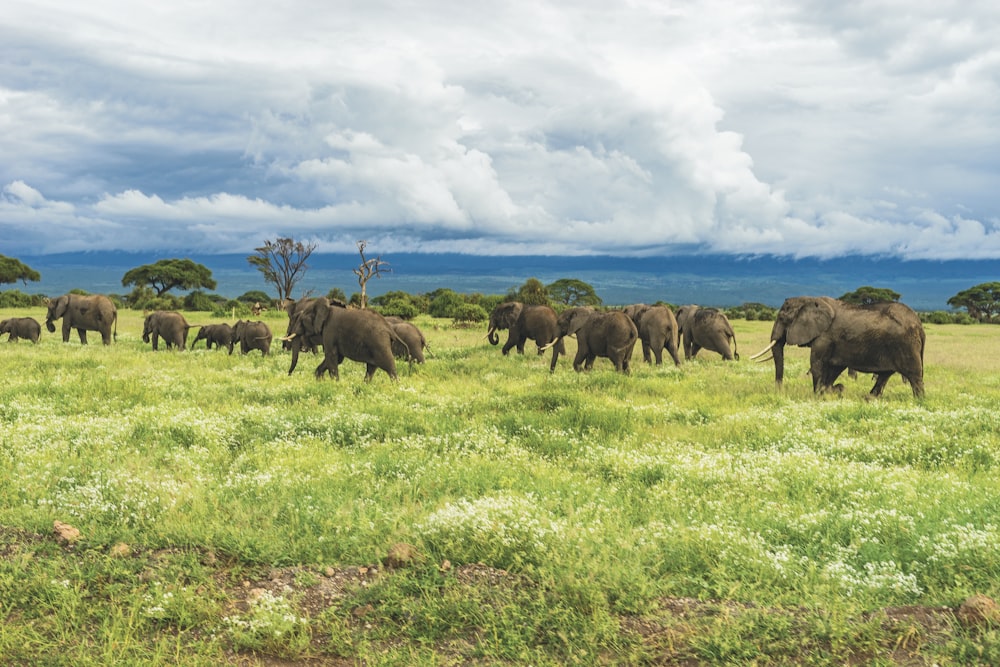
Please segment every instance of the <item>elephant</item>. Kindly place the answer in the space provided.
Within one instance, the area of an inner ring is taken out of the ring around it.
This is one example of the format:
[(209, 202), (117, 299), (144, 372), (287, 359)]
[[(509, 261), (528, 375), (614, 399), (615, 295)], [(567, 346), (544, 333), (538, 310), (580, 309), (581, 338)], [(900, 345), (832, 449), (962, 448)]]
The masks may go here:
[(677, 309), (676, 316), (683, 342), (685, 358), (689, 360), (695, 357), (701, 349), (719, 353), (725, 361), (739, 360), (735, 333), (726, 315), (716, 308), (702, 308), (696, 305), (685, 305)]
[(393, 342), (392, 350), (395, 357), (406, 359), (412, 363), (424, 364), (425, 360), (424, 350), (428, 348), (425, 336), (416, 325), (409, 322), (390, 317), (385, 318), (403, 343)]
[(168, 349), (175, 347), (181, 350), (185, 349), (189, 330), (196, 325), (188, 324), (183, 315), (175, 311), (154, 311), (146, 316), (141, 340), (145, 343), (152, 343), (152, 350), (158, 350), (159, 339), (162, 337)]
[(845, 369), (875, 374), (875, 383), (869, 394), (872, 398), (880, 396), (890, 376), (897, 371), (909, 384), (915, 398), (924, 396), (923, 367), (925, 332), (918, 315), (906, 305), (896, 302), (886, 302), (867, 305), (854, 305), (828, 297), (801, 296), (785, 299), (772, 328), (770, 345), (752, 358), (758, 359), (769, 352), (774, 362), (776, 384), (780, 388), (783, 380), (785, 343), (810, 348), (810, 372), (812, 376), (814, 394), (829, 391), (843, 392), (843, 384), (833, 384)]
[[(566, 336), (575, 334), (577, 341), (577, 353), (573, 363), (574, 370), (578, 372), (583, 369), (588, 370), (592, 368), (595, 358), (599, 356), (609, 358), (618, 372), (629, 374), (631, 358), (635, 344), (639, 337), (638, 330), (632, 319), (622, 311), (599, 312), (588, 306), (569, 308), (558, 316), (559, 339), (548, 345), (554, 347)], [(554, 372), (558, 355), (554, 350), (550, 370)]]
[(8, 342), (16, 342), (21, 338), (29, 339), (33, 343), (37, 344), (40, 336), (41, 326), (38, 321), (31, 317), (9, 318), (0, 322), (0, 335), (5, 333), (9, 334)]
[(235, 338), (233, 328), (227, 323), (222, 323), (202, 326), (192, 343), (191, 349), (193, 349), (197, 342), (201, 340), (206, 340), (207, 349), (211, 349), (214, 343), (219, 350), (224, 347), (228, 349), (229, 355), (233, 353)]
[(508, 339), (502, 349), (502, 354), (507, 355), (511, 349), (516, 347), (518, 353), (523, 355), (525, 343), (528, 339), (534, 340), (538, 348), (538, 354), (542, 354), (552, 341), (557, 341), (553, 354), (565, 354), (565, 348), (559, 333), (556, 311), (547, 305), (533, 305), (512, 301), (497, 305), (491, 313), (486, 337), (492, 345), (497, 345), (499, 341), (496, 331), (500, 329), (509, 329)]
[(45, 325), (50, 334), (55, 332), (54, 320), (62, 318), (62, 341), (68, 343), (71, 329), (77, 329), (81, 344), (87, 344), (87, 331), (97, 331), (101, 333), (104, 345), (110, 345), (112, 341), (117, 339), (117, 310), (113, 302), (105, 295), (81, 295), (69, 293), (55, 299), (49, 300)]
[(262, 321), (252, 321), (238, 320), (233, 327), (233, 342), (239, 342), (241, 354), (245, 355), (254, 350), (261, 350), (263, 356), (268, 356), (272, 340), (272, 333), (267, 324)]
[(668, 306), (662, 305), (651, 306), (644, 304), (635, 304), (624, 307), (623, 312), (631, 318), (637, 327), (643, 351), (643, 358), (646, 363), (652, 363), (651, 350), (657, 366), (662, 364), (662, 350), (666, 349), (677, 367), (681, 365), (678, 349), (680, 333), (678, 324), (673, 312)]
[(339, 380), (339, 364), (346, 358), (366, 364), (365, 382), (370, 382), (376, 371), (382, 368), (393, 381), (398, 378), (392, 348), (394, 342), (406, 345), (382, 315), (371, 310), (346, 308), (340, 303), (319, 296), (296, 313), (289, 324), (289, 333), (285, 338), (291, 341), (300, 336), (320, 335), (324, 352), (324, 358), (315, 370), (316, 379), (322, 379), (326, 373)]
[[(303, 297), (298, 300), (285, 300), (283, 308), (290, 318), (285, 337), (281, 339), (283, 348), (291, 350), (292, 358), (288, 374), (291, 375), (297, 365), (300, 350), (315, 353), (322, 344), (322, 337), (320, 333), (310, 330), (299, 335), (293, 336), (293, 324), (297, 315), (313, 305), (317, 298)], [(299, 323), (306, 329), (311, 329), (311, 322)], [(334, 299), (334, 303), (345, 306), (342, 302)], [(332, 302), (325, 298), (327, 307)]]

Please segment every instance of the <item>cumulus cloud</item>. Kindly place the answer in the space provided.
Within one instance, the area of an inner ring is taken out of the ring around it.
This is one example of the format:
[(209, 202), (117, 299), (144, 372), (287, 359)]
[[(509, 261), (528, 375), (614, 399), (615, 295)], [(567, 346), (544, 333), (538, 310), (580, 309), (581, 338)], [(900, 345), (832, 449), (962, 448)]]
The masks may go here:
[(309, 238), (329, 250), (352, 249), (356, 238), (379, 239), (380, 251), (642, 255), (691, 251), (823, 258), (855, 253), (919, 258), (1000, 258), (995, 196), (1000, 108), (1000, 10), (989, 3), (915, 6), (901, 16), (894, 2), (838, 5), (820, 2), (708, 0), (681, 5), (637, 0), (620, 6), (586, 2), (429, 3), (344, 2), (335, 7), (304, 0), (254, 8), (229, 0), (192, 8), (98, 0), (88, 3), (13, 0), (0, 31), (5, 53), (0, 66), (0, 238), (9, 255), (100, 249), (244, 252), (277, 235)]

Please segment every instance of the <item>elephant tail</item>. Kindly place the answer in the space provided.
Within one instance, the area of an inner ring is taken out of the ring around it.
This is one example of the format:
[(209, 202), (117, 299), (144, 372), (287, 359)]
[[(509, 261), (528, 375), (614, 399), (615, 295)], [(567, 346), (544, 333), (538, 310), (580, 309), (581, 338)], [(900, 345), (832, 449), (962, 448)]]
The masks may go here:
[(735, 332), (734, 331), (732, 335), (733, 345), (733, 356), (735, 361), (739, 361), (740, 357), (737, 348), (737, 344)]

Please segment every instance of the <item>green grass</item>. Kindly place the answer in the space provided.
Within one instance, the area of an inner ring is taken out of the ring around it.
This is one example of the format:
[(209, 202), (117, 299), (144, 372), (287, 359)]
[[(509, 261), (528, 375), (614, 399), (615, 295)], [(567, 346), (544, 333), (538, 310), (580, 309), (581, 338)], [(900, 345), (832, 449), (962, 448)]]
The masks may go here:
[[(1000, 365), (993, 326), (928, 325), (926, 399), (917, 402), (897, 377), (879, 401), (867, 401), (870, 379), (848, 380), (842, 397), (812, 395), (805, 350), (787, 349), (785, 387), (775, 390), (772, 367), (746, 360), (767, 342), (770, 323), (734, 321), (745, 361), (730, 364), (707, 352), (679, 368), (634, 362), (632, 376), (616, 375), (607, 359), (578, 375), (564, 357), (554, 374), (533, 350), (504, 357), (475, 329), (454, 328), (444, 320), (420, 319), (432, 352), (425, 366), (401, 365), (395, 384), (381, 371), (366, 385), (363, 365), (345, 361), (339, 382), (312, 378), (318, 358), (306, 354), (290, 377), (288, 354), (230, 356), (217, 350), (153, 351), (140, 340), (142, 313), (121, 311), (116, 346), (82, 345), (45, 332), (39, 345), (0, 343), (0, 633), (1, 664), (244, 664), (271, 659), (379, 664), (789, 664), (987, 664), (1000, 655), (998, 627), (960, 627), (949, 612), (974, 592), (1000, 597)], [(419, 556), (405, 567), (385, 567), (384, 560), (395, 543), (411, 543)], [(53, 521), (74, 525), (83, 537), (70, 546), (55, 539)], [(44, 320), (41, 310), (0, 312)], [(208, 313), (187, 319), (210, 324)]]

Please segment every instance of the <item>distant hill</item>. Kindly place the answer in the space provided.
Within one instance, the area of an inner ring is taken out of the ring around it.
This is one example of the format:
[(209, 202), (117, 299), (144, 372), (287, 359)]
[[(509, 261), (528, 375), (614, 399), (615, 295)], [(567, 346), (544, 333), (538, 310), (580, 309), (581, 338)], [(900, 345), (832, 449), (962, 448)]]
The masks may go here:
[[(852, 256), (828, 260), (722, 256), (613, 257), (487, 256), (403, 253), (382, 255), (392, 272), (368, 283), (368, 294), (375, 296), (395, 289), (417, 294), (444, 287), (457, 291), (502, 294), (533, 277), (547, 283), (563, 278), (577, 278), (591, 284), (606, 304), (665, 301), (672, 303), (697, 303), (703, 305), (732, 306), (755, 301), (778, 307), (786, 297), (804, 294), (838, 296), (864, 285), (887, 287), (901, 293), (903, 302), (919, 310), (949, 310), (947, 300), (962, 290), (984, 282), (1000, 280), (1000, 261), (909, 261)], [(76, 288), (103, 293), (124, 293), (120, 278), (131, 268), (169, 257), (187, 257), (210, 268), (218, 285), (216, 292), (231, 298), (252, 290), (269, 290), (260, 273), (246, 262), (246, 254), (211, 255), (176, 253), (82, 252), (18, 258), (42, 274), (42, 282), (10, 285), (5, 288), (54, 295)], [(314, 254), (297, 293), (324, 293), (337, 286), (349, 295), (359, 289), (351, 270), (358, 265), (358, 254)]]

